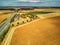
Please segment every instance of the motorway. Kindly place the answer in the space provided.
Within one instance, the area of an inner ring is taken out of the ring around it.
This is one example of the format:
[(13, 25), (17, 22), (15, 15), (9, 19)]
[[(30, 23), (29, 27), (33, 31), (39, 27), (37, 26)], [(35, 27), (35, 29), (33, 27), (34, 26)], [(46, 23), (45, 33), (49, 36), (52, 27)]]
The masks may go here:
[(11, 21), (14, 17), (15, 15), (16, 17), (17, 12), (14, 12), (8, 19), (7, 17), (7, 21), (6, 19), (3, 23), (0, 24), (0, 35), (2, 35), (5, 30), (7, 30), (10, 25)]
[(32, 21), (28, 23), (26, 23), (22, 25), (20, 25), (16, 27), (11, 28), (7, 34), (7, 35), (3, 42), (2, 41), (2, 45), (10, 45), (11, 40), (13, 35), (16, 28), (19, 28), (32, 23), (33, 22), (40, 20), (41, 19), (37, 19), (37, 20)]

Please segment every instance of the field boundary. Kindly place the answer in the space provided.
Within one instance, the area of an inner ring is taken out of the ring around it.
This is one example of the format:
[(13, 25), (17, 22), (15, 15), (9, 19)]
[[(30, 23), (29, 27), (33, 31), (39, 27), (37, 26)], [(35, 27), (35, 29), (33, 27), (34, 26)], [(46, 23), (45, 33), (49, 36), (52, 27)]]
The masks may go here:
[(14, 32), (16, 28), (22, 27), (29, 24), (39, 20), (41, 19), (37, 19), (35, 20), (34, 20), (30, 22), (17, 26), (10, 29), (6, 36), (1, 45), (10, 45), (10, 42), (12, 38)]
[[(14, 32), (16, 28), (19, 28), (32, 23), (40, 20), (41, 19), (37, 19), (35, 20), (34, 20), (30, 22), (28, 22), (24, 24), (11, 28), (7, 34), (3, 42), (2, 41), (2, 45), (10, 45), (10, 42), (12, 38)], [(44, 19), (46, 18), (41, 18)], [(55, 16), (54, 15), (54, 17), (55, 17)]]

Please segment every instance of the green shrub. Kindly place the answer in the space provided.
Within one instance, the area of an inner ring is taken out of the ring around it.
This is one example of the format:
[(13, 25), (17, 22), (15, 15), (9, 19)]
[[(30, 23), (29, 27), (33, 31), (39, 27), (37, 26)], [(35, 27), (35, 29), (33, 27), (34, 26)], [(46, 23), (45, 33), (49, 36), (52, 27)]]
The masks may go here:
[(25, 21), (30, 22), (28, 20)]
[(2, 34), (0, 36), (0, 42), (2, 42), (5, 36), (8, 31), (9, 30), (4, 30)]
[(14, 21), (14, 18), (12, 18), (10, 23)]
[(2, 36), (4, 35), (0, 35), (0, 42), (2, 42), (4, 37)]
[(19, 25), (19, 22), (16, 23)]
[(12, 16), (10, 23), (14, 21), (15, 15), (13, 18)]
[(22, 21), (22, 25), (23, 24), (26, 22)]
[(48, 12), (38, 11), (36, 12), (30, 12), (30, 14), (46, 14), (51, 13), (53, 12)]
[(14, 25), (15, 24), (12, 24), (12, 28)]
[(18, 27), (19, 23), (18, 21), (16, 27), (17, 25)]
[(22, 18), (26, 18), (28, 16), (24, 14), (21, 15)]
[(31, 12), (24, 14), (27, 15), (32, 15), (41, 14), (45, 14), (52, 13), (54, 12), (45, 12), (41, 11), (37, 11), (35, 12)]

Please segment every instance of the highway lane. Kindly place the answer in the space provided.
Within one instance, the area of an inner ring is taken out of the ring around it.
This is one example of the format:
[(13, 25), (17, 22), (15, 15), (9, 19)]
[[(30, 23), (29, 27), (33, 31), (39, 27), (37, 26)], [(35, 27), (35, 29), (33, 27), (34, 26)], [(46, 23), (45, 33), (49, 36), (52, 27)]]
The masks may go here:
[(0, 34), (1, 36), (5, 29), (6, 31), (9, 26), (11, 22), (11, 21), (14, 17), (14, 15), (15, 17), (18, 12), (14, 12), (9, 18), (6, 18), (8, 19), (4, 21), (0, 26)]

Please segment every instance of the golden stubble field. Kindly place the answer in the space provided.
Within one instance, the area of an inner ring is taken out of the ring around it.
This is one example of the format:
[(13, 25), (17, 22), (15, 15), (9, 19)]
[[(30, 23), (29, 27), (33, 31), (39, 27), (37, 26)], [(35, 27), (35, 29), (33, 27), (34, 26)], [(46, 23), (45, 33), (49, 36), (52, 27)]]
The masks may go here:
[[(41, 11), (48, 12), (54, 12), (52, 15), (60, 15), (60, 9), (58, 9), (52, 8), (54, 9), (50, 8), (45, 8), (47, 9), (40, 9), (28, 10), (22, 10), (18, 11), (20, 12), (20, 14), (31, 12)], [(0, 10), (0, 24), (1, 22), (1, 21), (10, 16), (11, 16), (12, 13), (4, 14), (6, 12), (14, 12), (10, 10)], [(39, 14), (42, 15), (49, 15), (51, 14)], [(45, 17), (46, 17), (47, 16), (45, 16)]]
[[(24, 26), (16, 29), (11, 40), (11, 41), (10, 45), (60, 45), (60, 16), (54, 16), (54, 17), (50, 17), (45, 19), (41, 19), (38, 21), (32, 23)], [(48, 11), (50, 11), (57, 12), (54, 14), (58, 13), (56, 14), (59, 15), (60, 9), (48, 9)], [(45, 8), (44, 10), (46, 11)], [(50, 15), (52, 16), (52, 14)]]
[(24, 26), (16, 29), (11, 40), (11, 44), (9, 45), (60, 45), (60, 16), (57, 17), (56, 17), (45, 19), (40, 19), (39, 21), (35, 22), (32, 23)]
[[(14, 11), (7, 10), (0, 10), (0, 23), (6, 18), (8, 18), (13, 14), (8, 12), (12, 12)], [(6, 13), (8, 14), (5, 14)]]

